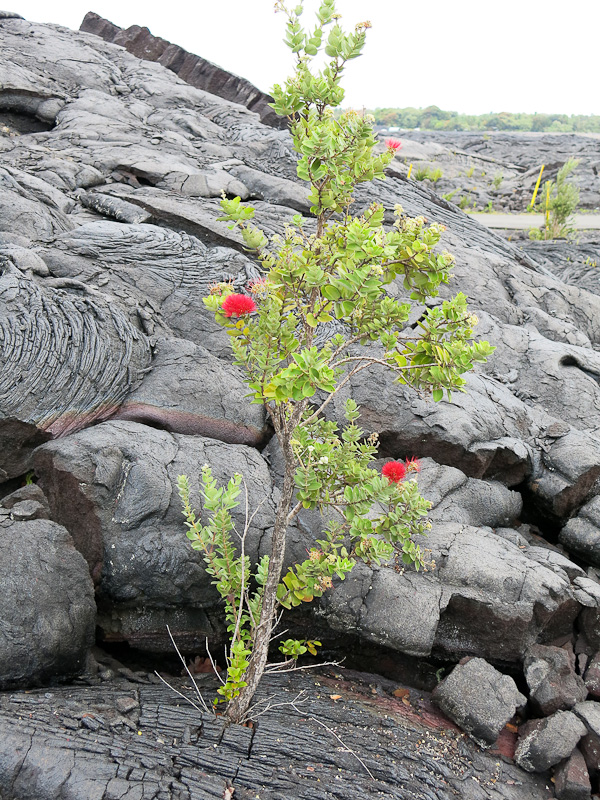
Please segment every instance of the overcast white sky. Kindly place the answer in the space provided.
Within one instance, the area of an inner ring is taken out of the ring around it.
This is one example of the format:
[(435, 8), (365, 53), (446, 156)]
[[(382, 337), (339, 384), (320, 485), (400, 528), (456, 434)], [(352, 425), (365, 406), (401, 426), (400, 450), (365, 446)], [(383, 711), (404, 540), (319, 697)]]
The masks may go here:
[[(338, 0), (338, 8), (347, 27), (368, 18), (373, 24), (363, 56), (350, 64), (344, 83), (347, 107), (395, 107), (436, 105), (444, 109), (467, 113), (511, 111), (600, 114), (598, 79), (600, 4), (597, 0), (431, 0), (425, 2), (390, 0)], [(54, 22), (77, 30), (86, 12), (92, 10), (123, 28), (135, 23), (253, 82), (267, 92), (273, 83), (282, 81), (292, 71), (293, 56), (283, 44), (284, 16), (273, 12), (273, 0), (205, 0), (158, 2), (143, 0), (4, 0), (4, 7), (36, 22)], [(312, 11), (319, 0), (306, 0), (303, 21), (312, 22)]]

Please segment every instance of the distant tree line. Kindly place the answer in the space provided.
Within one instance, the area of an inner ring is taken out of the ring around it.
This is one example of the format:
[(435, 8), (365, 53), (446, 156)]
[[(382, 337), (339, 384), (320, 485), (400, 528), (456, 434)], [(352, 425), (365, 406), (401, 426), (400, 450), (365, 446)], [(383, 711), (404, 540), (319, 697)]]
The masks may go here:
[(386, 128), (395, 127), (405, 129), (412, 129), (473, 131), (482, 130), (560, 132), (600, 132), (600, 115), (573, 115), (536, 113), (532, 114), (503, 112), (478, 115), (459, 114), (453, 111), (446, 111), (434, 106), (423, 108), (378, 108), (371, 112), (375, 118), (375, 124)]

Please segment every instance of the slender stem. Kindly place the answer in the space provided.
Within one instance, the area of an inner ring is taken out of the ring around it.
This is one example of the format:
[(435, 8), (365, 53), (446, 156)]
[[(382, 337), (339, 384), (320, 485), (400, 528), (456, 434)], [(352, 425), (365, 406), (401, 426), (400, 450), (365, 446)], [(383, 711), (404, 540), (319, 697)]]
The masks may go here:
[(287, 524), (289, 525), (302, 508), (302, 503), (298, 502), (292, 509), (289, 513), (287, 519)]
[[(260, 618), (255, 633), (253, 650), (244, 678), (246, 686), (242, 688), (238, 696), (229, 703), (226, 716), (235, 723), (244, 719), (265, 669), (272, 629), (277, 615), (277, 588), (279, 584), (285, 553), (288, 512), (295, 492), (294, 475), (294, 456), (290, 441), (289, 429), (285, 426), (276, 431), (282, 444), (286, 466), (283, 488), (277, 510), (272, 538), (269, 566), (265, 584)], [(279, 428), (279, 421), (276, 414), (274, 418), (278, 423)]]
[(241, 539), (241, 549), (240, 564), (241, 568), (239, 606), (236, 618), (236, 622), (234, 631), (231, 637), (231, 647), (237, 641), (244, 607), (245, 587), (246, 582), (245, 567), (245, 542), (249, 527), (249, 520), (248, 513), (249, 509), (248, 498), (248, 488), (244, 479), (245, 507), (245, 515), (244, 530)]

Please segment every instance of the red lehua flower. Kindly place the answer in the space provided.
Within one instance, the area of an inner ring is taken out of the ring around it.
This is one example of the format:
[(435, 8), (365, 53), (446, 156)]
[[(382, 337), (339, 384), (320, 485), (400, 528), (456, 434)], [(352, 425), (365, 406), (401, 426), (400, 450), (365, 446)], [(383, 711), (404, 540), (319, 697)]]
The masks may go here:
[(387, 477), (390, 482), (398, 483), (402, 481), (406, 474), (406, 467), (403, 462), (395, 461), (390, 461), (385, 464), (382, 469), (382, 476)]
[(409, 459), (407, 459), (405, 463), (407, 472), (420, 472), (421, 468), (420, 461), (414, 456)]
[(385, 139), (385, 145), (390, 149), (396, 151), (402, 148), (402, 142), (399, 140), (393, 138)]
[(245, 295), (237, 294), (236, 293), (227, 295), (222, 304), (222, 309), (227, 317), (236, 316), (238, 317), (246, 315), (256, 311), (256, 305), (253, 299)]

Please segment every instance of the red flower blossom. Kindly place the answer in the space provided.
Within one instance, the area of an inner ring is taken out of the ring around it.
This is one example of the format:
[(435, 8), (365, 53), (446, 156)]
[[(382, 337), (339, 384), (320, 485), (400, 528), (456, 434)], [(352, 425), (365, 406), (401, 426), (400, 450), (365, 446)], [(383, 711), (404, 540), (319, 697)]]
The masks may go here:
[(402, 142), (399, 140), (390, 138), (385, 140), (385, 144), (387, 148), (396, 151), (402, 148)]
[(403, 462), (395, 461), (390, 461), (385, 464), (382, 469), (382, 476), (387, 477), (390, 482), (397, 483), (401, 482), (404, 478), (406, 474), (406, 467)]
[(256, 305), (253, 299), (245, 295), (237, 294), (236, 293), (227, 295), (222, 304), (222, 309), (227, 317), (235, 316), (240, 317), (251, 313), (256, 310)]

